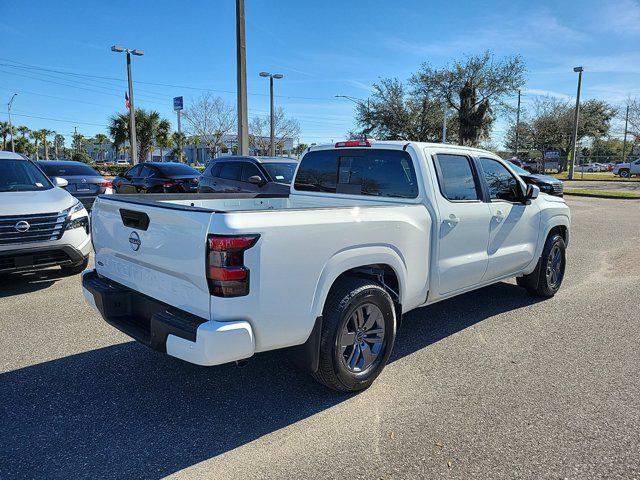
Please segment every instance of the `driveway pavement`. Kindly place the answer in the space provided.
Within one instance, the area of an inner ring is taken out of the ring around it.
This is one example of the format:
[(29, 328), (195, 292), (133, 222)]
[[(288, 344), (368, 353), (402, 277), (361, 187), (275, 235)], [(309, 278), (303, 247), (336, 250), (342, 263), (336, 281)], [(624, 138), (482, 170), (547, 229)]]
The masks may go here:
[(301, 478), (430, 478), (631, 479), (640, 477), (640, 323), (638, 300), (640, 284), (640, 227), (637, 204), (615, 200), (570, 197), (573, 224), (566, 281), (556, 297), (545, 301), (530, 297), (511, 280), (408, 314), (399, 333), (392, 361), (370, 389), (357, 395), (335, 395), (292, 367), (284, 352), (256, 355), (247, 366), (197, 367), (162, 355), (133, 342), (103, 322), (82, 300), (78, 277), (63, 277), (57, 272), (10, 278), (0, 282), (0, 479), (51, 478), (177, 478), (200, 479)]

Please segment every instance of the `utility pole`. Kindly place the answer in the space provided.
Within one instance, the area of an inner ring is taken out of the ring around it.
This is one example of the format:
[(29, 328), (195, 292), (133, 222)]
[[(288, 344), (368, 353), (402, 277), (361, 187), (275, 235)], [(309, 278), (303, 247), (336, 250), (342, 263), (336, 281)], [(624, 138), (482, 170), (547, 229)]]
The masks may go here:
[[(367, 130), (372, 130), (372, 124), (370, 121), (371, 114), (370, 109), (370, 103), (368, 97), (366, 101), (367, 120), (368, 118), (369, 128), (363, 128), (362, 137), (363, 141), (367, 139)], [(347, 99), (351, 101), (362, 108), (365, 108), (364, 100), (358, 98), (345, 95), (335, 95), (334, 98), (343, 98)], [(331, 142), (333, 144), (333, 138)]]
[(80, 152), (80, 148), (77, 139), (77, 126), (74, 126), (74, 136), (75, 150), (76, 152)]
[(623, 143), (622, 162), (624, 163), (626, 159), (626, 151), (627, 139), (628, 129), (629, 109), (630, 109), (629, 105), (627, 105), (626, 110), (625, 122), (624, 139)]
[(238, 127), (237, 142), (239, 155), (249, 155), (248, 115), (247, 94), (246, 59), (245, 15), (244, 0), (236, 0), (236, 36), (237, 58), (237, 101)]
[(442, 138), (442, 143), (444, 144), (446, 143), (447, 123), (447, 116), (448, 110), (446, 102), (447, 101), (443, 102), (443, 117)]
[(19, 93), (14, 93), (8, 103), (8, 114), (9, 132), (11, 136), (11, 146), (12, 152), (16, 153), (15, 152), (14, 136), (13, 131), (11, 116), (11, 110), (14, 99), (18, 94)]
[(119, 53), (126, 52), (127, 75), (128, 79), (129, 114), (129, 124), (130, 144), (131, 156), (133, 165), (138, 164), (137, 151), (136, 131), (135, 116), (135, 112), (132, 82), (131, 59), (131, 54), (138, 56), (144, 55), (143, 51), (136, 49), (130, 49), (117, 45), (111, 46), (111, 51)]
[(571, 161), (569, 168), (568, 179), (571, 180), (573, 179), (574, 170), (577, 148), (577, 139), (578, 131), (579, 113), (580, 103), (581, 83), (582, 79), (583, 67), (579, 66), (578, 67), (574, 67), (573, 71), (579, 74), (578, 79), (575, 113), (574, 118), (574, 126), (572, 146)]
[(518, 156), (519, 150), (519, 126), (520, 122), (521, 100), (521, 90), (518, 90), (517, 116), (516, 121), (515, 144), (514, 155), (517, 159)]

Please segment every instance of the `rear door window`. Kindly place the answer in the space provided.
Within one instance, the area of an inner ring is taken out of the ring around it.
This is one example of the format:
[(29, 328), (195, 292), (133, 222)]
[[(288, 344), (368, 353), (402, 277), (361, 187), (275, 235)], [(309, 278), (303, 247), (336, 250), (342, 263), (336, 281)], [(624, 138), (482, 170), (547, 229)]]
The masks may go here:
[(410, 155), (406, 151), (375, 149), (341, 149), (310, 152), (303, 158), (295, 180), (295, 190), (320, 191), (345, 194), (405, 198), (415, 198), (418, 194), (416, 175)]
[(240, 162), (227, 162), (222, 165), (219, 176), (221, 178), (229, 180), (234, 180), (239, 181), (241, 177), (242, 163)]
[(436, 154), (435, 159), (438, 180), (441, 192), (444, 197), (451, 201), (475, 201), (479, 199), (479, 190), (477, 181), (471, 163), (471, 159), (463, 155), (447, 154)]

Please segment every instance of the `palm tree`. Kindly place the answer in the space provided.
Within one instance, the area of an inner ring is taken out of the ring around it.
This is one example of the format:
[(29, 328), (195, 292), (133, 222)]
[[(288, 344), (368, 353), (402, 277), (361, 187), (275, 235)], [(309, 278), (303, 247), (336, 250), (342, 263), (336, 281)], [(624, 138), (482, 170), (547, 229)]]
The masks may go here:
[(108, 141), (109, 140), (107, 136), (103, 134), (100, 133), (95, 135), (95, 140), (97, 144), (98, 142), (99, 148), (99, 150), (98, 159), (102, 161), (104, 160), (104, 146)]
[(44, 146), (45, 158), (45, 160), (49, 160), (48, 149), (48, 137), (54, 133), (53, 131), (46, 129), (42, 129), (38, 131), (38, 132)]
[(30, 137), (33, 141), (34, 148), (33, 150), (33, 154), (35, 154), (35, 159), (38, 160), (39, 158), (39, 148), (38, 143), (40, 139), (40, 135), (39, 131), (33, 130), (31, 130), (29, 135)]
[(72, 137), (73, 139), (72, 143), (72, 147), (75, 152), (81, 152), (83, 149), (84, 144), (86, 140), (84, 136), (83, 135), (78, 133), (74, 133)]
[(176, 146), (174, 150), (174, 154), (177, 153), (180, 162), (184, 161), (183, 160), (183, 155), (182, 150), (183, 146), (186, 142), (186, 135), (182, 132), (177, 132), (177, 131), (172, 134), (172, 138), (173, 142)]
[[(142, 109), (136, 109), (135, 113), (136, 129), (136, 134), (138, 146), (138, 154), (140, 162), (144, 162), (147, 158), (156, 138), (158, 132), (158, 128), (162, 120), (159, 113), (155, 111), (146, 111)], [(129, 137), (129, 115), (124, 113), (115, 115), (110, 119), (109, 132), (115, 144), (122, 145)]]
[(21, 134), (22, 138), (25, 138), (26, 136), (30, 131), (31, 130), (27, 127), (25, 126), (20, 126), (15, 129)]
[(194, 145), (194, 163), (197, 164), (199, 163), (198, 154), (198, 149), (201, 142), (201, 138), (197, 135), (195, 135), (190, 138), (190, 142)]
[(54, 142), (55, 151), (56, 159), (60, 159), (60, 152), (64, 152), (64, 146), (65, 140), (63, 135), (59, 134), (55, 134), (53, 142)]
[(2, 137), (2, 150), (6, 150), (6, 141), (7, 137), (9, 134), (9, 126), (8, 122), (6, 122), (2, 121), (1, 123), (0, 121), (0, 134)]
[(171, 139), (169, 135), (171, 127), (170, 122), (165, 119), (160, 121), (156, 132), (155, 139), (156, 143), (160, 150), (160, 160), (163, 161), (163, 149), (171, 147)]

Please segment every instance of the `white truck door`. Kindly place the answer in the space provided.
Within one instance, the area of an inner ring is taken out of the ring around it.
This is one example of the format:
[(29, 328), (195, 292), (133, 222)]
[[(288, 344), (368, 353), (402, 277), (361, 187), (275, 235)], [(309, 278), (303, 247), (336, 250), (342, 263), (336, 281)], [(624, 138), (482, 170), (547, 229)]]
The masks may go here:
[(488, 250), (488, 267), (483, 280), (492, 280), (512, 273), (516, 273), (529, 264), (533, 259), (540, 229), (540, 210), (535, 201), (528, 204), (521, 202), (524, 194), (521, 183), (506, 167), (502, 162), (491, 158), (480, 157), (479, 160), (483, 176), (489, 191), (491, 216), (490, 231)]
[(439, 189), (435, 196), (440, 217), (440, 222), (437, 230), (438, 234), (437, 259), (438, 295), (443, 295), (470, 287), (480, 282), (485, 273), (488, 264), (487, 249), (491, 214), (487, 203), (482, 201), (479, 178), (471, 158), (457, 153), (448, 153), (444, 152), (433, 155)]

